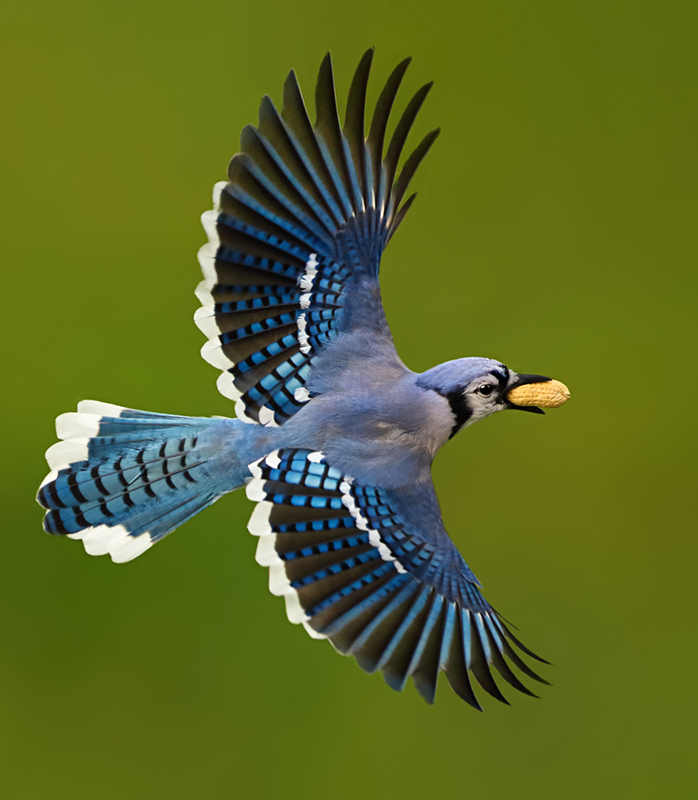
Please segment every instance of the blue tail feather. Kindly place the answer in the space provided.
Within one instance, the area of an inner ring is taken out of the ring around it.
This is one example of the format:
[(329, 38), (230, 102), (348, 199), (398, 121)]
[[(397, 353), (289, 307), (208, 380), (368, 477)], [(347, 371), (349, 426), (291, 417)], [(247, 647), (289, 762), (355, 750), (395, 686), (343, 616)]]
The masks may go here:
[(49, 533), (81, 539), (88, 553), (96, 555), (109, 553), (116, 562), (131, 560), (227, 492), (243, 484), (247, 472), (245, 464), (222, 460), (220, 442), (234, 434), (236, 421), (157, 414), (87, 401), (79, 404), (77, 413), (63, 414), (57, 421), (57, 433), (63, 440), (48, 450), (47, 459), (52, 470), (39, 489), (37, 500), (45, 508), (44, 529)]

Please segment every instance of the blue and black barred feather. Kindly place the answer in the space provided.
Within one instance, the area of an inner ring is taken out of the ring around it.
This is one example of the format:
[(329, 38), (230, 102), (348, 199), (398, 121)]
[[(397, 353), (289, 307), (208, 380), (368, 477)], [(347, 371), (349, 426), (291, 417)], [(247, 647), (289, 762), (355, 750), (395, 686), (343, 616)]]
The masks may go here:
[(367, 84), (373, 55), (372, 49), (364, 55), (352, 81), (343, 129), (340, 124), (330, 55), (322, 62), (315, 92), (316, 123), (311, 123), (294, 71), (286, 79), (281, 113), (267, 96), (261, 103), (258, 126), (246, 126), (241, 137), (241, 151), (230, 162), (228, 183), (216, 185), (213, 211), (203, 215), (210, 242), (199, 254), (205, 279), (196, 292), (202, 303), (195, 320), (209, 340), (201, 355), (224, 372), (219, 381), (220, 392), (237, 401), (236, 412), (242, 420), (271, 425), (281, 425), (311, 398), (307, 385), (316, 355), (339, 334), (351, 328), (351, 316), (345, 313), (352, 304), (359, 306), (362, 300), (361, 282), (376, 285), (382, 252), (415, 197), (402, 201), (411, 178), (439, 131), (428, 134), (406, 161), (398, 176), (398, 167), (406, 140), (431, 84), (422, 87), (409, 102), (385, 148), (387, 126), (396, 95), (410, 59), (403, 61), (393, 72), (380, 95), (366, 136), (364, 128)]
[(210, 450), (201, 445), (200, 437), (210, 424), (208, 420), (148, 413), (87, 401), (80, 404), (78, 413), (61, 415), (57, 424), (58, 433), (64, 440), (48, 450), (47, 457), (54, 470), (41, 485), (36, 499), (47, 510), (43, 524), (48, 533), (82, 539), (88, 553), (97, 555), (109, 552), (115, 561), (131, 560), (216, 500), (222, 492), (222, 487), (210, 479), (209, 466)]
[(433, 531), (419, 529), (402, 513), (400, 493), (362, 485), (325, 462), (323, 454), (291, 449), (275, 451), (252, 467), (254, 478), (248, 487), (248, 495), (259, 502), (248, 527), (260, 540), (256, 560), (270, 568), (270, 589), (286, 598), (290, 620), (303, 623), (313, 636), (329, 639), (338, 651), (355, 657), (365, 671), (382, 670), (389, 686), (400, 691), (411, 676), (420, 694), (430, 703), (434, 700), (438, 672), (444, 671), (453, 689), (471, 705), (480, 708), (469, 679), (470, 672), (485, 691), (506, 703), (491, 674), (492, 665), (508, 683), (526, 694), (533, 694), (516, 676), (504, 657), (530, 677), (545, 683), (514, 651), (512, 643), (529, 655), (539, 658), (522, 646), (480, 592), (478, 583), (449, 539)]

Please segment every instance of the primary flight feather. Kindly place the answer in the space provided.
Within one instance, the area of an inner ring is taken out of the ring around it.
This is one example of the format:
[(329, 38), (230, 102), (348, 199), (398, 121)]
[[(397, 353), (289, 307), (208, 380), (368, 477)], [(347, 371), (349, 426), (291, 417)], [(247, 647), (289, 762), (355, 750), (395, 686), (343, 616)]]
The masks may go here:
[(429, 132), (407, 158), (402, 157), (408, 134), (431, 85), (427, 84), (411, 98), (388, 138), (388, 121), (409, 59), (399, 64), (387, 80), (365, 131), (366, 93), (373, 51), (362, 57), (350, 87), (343, 127), (337, 107), (331, 58), (322, 61), (315, 94), (316, 122), (311, 123), (294, 71), (285, 82), (281, 112), (267, 96), (261, 102), (258, 125), (243, 129), (240, 152), (230, 161), (229, 180), (214, 187), (214, 208), (202, 216), (209, 241), (199, 253), (204, 278), (195, 292), (201, 303), (194, 320), (208, 338), (201, 355), (220, 370), (219, 390), (235, 402), (236, 419), (196, 418), (144, 412), (87, 400), (57, 419), (58, 442), (46, 452), (51, 471), (38, 490), (47, 532), (82, 540), (87, 552), (123, 562), (133, 559), (221, 496), (244, 486), (255, 508), (247, 528), (258, 538), (257, 562), (269, 568), (269, 590), (284, 597), (289, 619), (356, 660), (367, 671), (382, 670), (389, 685), (401, 691), (410, 676), (423, 698), (432, 703), (441, 670), (460, 697), (479, 709), (470, 674), (485, 691), (505, 702), (490, 669), (521, 691), (531, 694), (512, 669), (544, 683), (517, 652), (532, 656), (483, 597), (479, 583), (445, 531), (431, 476), (431, 464), (439, 448), (459, 430), (504, 408), (535, 411), (560, 405), (570, 396), (565, 386), (544, 376), (518, 374), (491, 358), (461, 358), (416, 375), (403, 364), (395, 349), (382, 305), (378, 277), (381, 255), (415, 197), (406, 195), (411, 178), (439, 132)]

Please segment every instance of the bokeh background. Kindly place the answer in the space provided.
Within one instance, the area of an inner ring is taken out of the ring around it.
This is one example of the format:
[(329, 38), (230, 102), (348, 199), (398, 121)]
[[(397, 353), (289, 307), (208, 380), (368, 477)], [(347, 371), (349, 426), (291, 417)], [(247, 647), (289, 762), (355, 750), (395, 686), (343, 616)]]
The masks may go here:
[[(183, 4), (125, 0), (117, 4), (36, 0), (3, 10), (2, 99), (3, 423), (0, 696), (0, 778), (6, 798), (390, 798), (421, 797), (540, 798), (688, 797), (695, 790), (696, 714), (695, 334), (696, 322), (696, 5), (603, 0), (582, 3), (378, 0)], [(432, 708), (410, 686), (401, 696), (286, 621), (282, 601), (270, 595), (245, 527), (251, 508), (242, 494), (224, 499), (136, 562), (123, 566), (87, 556), (78, 543), (44, 536), (34, 494), (46, 471), (42, 453), (54, 441), (53, 418), (87, 397), (160, 412), (230, 415), (232, 406), (215, 389), (216, 372), (197, 355), (203, 339), (191, 321), (203, 233), (198, 220), (263, 92), (279, 99), (285, 73), (295, 66), (308, 96), (324, 51), (332, 49), (342, 99), (362, 51), (377, 46), (371, 98), (396, 61), (413, 54), (406, 88), (437, 81), (417, 126), (421, 133), (439, 124), (444, 132), (415, 180), (420, 197), (383, 260), (383, 297), (404, 362), (417, 371), (462, 354), (495, 356), (517, 370), (553, 375), (571, 386), (573, 401), (546, 416), (503, 414), (451, 441), (436, 461), (435, 476), (448, 529), (481, 580), (491, 602), (519, 627), (525, 642), (554, 662), (539, 701), (509, 692), (511, 708), (484, 697), (483, 715), (468, 708), (442, 683)]]

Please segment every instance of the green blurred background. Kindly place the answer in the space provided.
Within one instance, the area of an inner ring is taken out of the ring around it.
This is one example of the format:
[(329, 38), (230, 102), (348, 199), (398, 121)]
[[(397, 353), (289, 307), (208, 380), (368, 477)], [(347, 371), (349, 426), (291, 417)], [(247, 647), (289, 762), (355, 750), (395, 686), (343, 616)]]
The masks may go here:
[[(3, 11), (2, 196), (4, 424), (0, 763), (2, 795), (9, 798), (389, 798), (406, 797), (635, 798), (691, 796), (696, 779), (695, 608), (695, 408), (696, 11), (695, 3), (593, 2), (310, 2), (172, 4), (163, 2), (52, 3), (39, 0)], [(267, 573), (254, 563), (255, 541), (244, 531), (251, 508), (242, 493), (224, 499), (136, 562), (123, 566), (87, 556), (78, 543), (46, 537), (33, 495), (46, 470), (42, 453), (54, 441), (53, 418), (87, 397), (168, 413), (231, 415), (231, 404), (215, 392), (215, 371), (197, 355), (203, 339), (192, 323), (202, 231), (198, 220), (263, 92), (279, 99), (285, 72), (295, 66), (308, 96), (324, 51), (333, 50), (342, 105), (352, 70), (367, 46), (377, 45), (372, 96), (399, 58), (414, 55), (407, 88), (437, 81), (417, 126), (444, 130), (415, 181), (420, 197), (383, 261), (384, 301), (400, 353), (415, 371), (460, 355), (492, 355), (520, 371), (548, 373), (571, 386), (573, 401), (544, 418), (510, 413), (469, 430), (447, 446), (434, 465), (447, 527), (478, 575), (491, 602), (520, 627), (523, 640), (554, 662), (539, 701), (509, 692), (511, 709), (484, 697), (485, 714), (473, 712), (442, 683), (433, 709), (410, 687), (401, 696), (286, 621), (282, 601), (267, 594)]]

